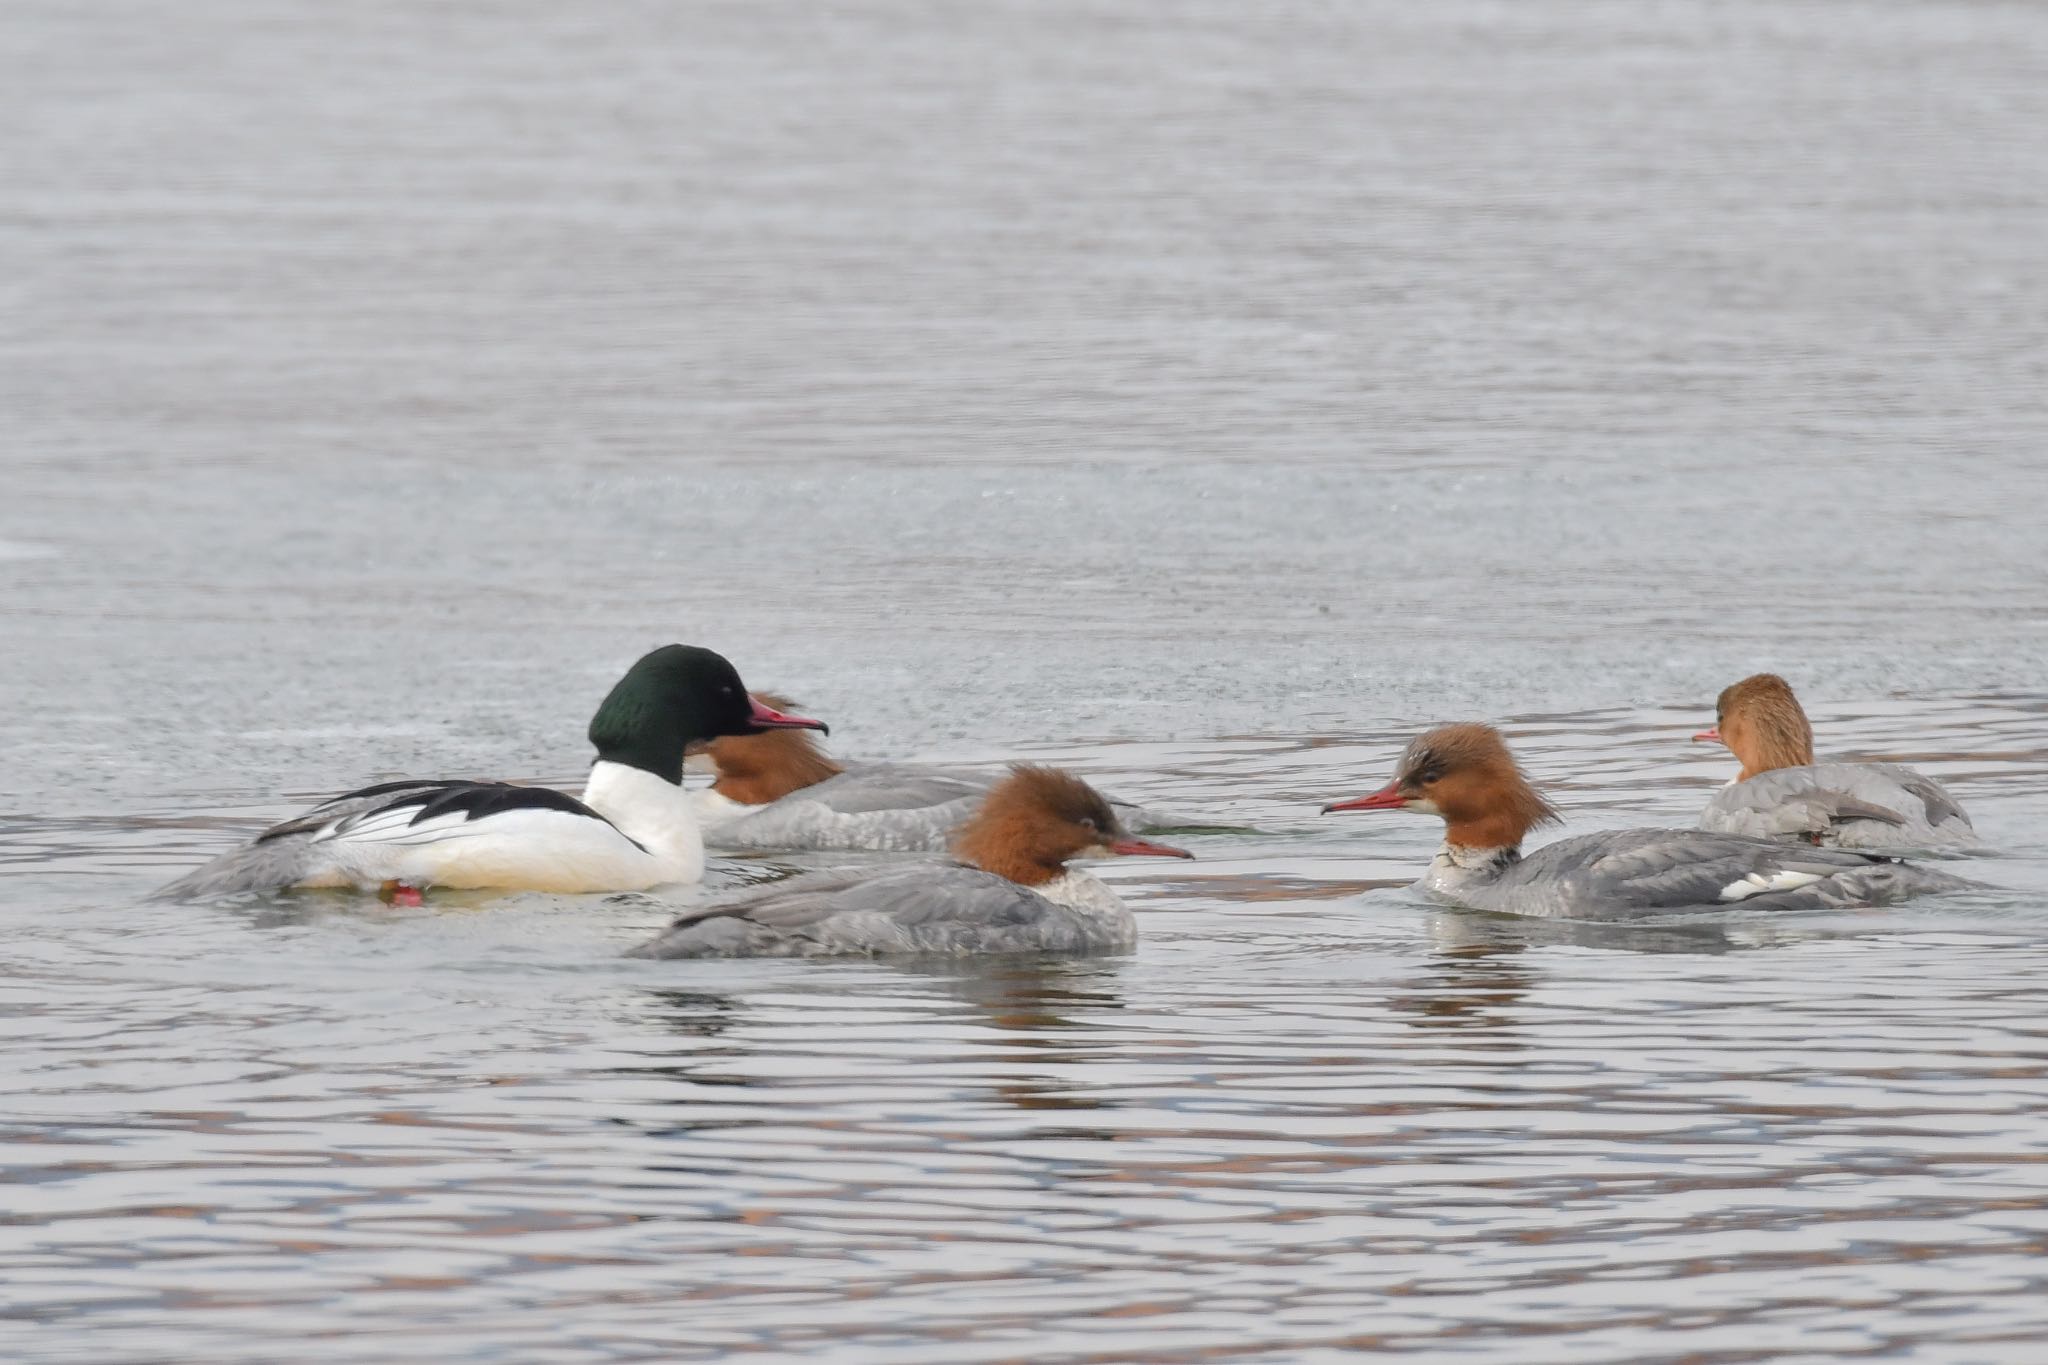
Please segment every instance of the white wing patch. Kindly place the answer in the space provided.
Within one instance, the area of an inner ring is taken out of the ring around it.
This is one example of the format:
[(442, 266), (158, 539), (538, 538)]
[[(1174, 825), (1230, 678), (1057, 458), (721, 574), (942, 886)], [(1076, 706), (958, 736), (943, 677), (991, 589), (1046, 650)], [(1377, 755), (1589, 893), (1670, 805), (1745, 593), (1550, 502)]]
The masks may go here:
[(1820, 874), (1790, 870), (1780, 870), (1768, 874), (1761, 872), (1752, 873), (1722, 888), (1717, 899), (1724, 902), (1736, 902), (1764, 893), (1793, 890), (1811, 885), (1824, 879)]

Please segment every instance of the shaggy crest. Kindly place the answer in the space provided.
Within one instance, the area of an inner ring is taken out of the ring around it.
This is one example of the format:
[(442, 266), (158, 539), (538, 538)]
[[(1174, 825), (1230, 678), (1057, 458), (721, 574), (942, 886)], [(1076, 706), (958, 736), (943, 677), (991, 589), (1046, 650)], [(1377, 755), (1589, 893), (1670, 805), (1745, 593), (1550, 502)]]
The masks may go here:
[(1755, 674), (1723, 689), (1717, 700), (1717, 725), (1724, 743), (1744, 765), (1738, 781), (1779, 768), (1811, 765), (1814, 759), (1811, 725), (1789, 684), (1776, 674)]
[(1462, 723), (1438, 727), (1412, 740), (1403, 754), (1397, 779), (1405, 797), (1431, 803), (1446, 822), (1446, 842), (1465, 847), (1482, 848), (1517, 847), (1532, 828), (1561, 820), (1558, 810), (1533, 788), (1497, 730), (1485, 724)]
[[(710, 789), (744, 806), (765, 804), (841, 773), (844, 769), (825, 754), (811, 731), (799, 729), (775, 729), (756, 734), (723, 736), (703, 744), (701, 750), (711, 758), (719, 774)], [(777, 693), (756, 690), (750, 694), (772, 709), (787, 712), (800, 709), (797, 702)]]
[(995, 786), (954, 839), (954, 852), (960, 860), (1029, 887), (1058, 878), (1067, 860), (1090, 849), (1100, 848), (1125, 835), (1107, 801), (1086, 783), (1068, 773), (1039, 765), (1015, 764), (1009, 776)]

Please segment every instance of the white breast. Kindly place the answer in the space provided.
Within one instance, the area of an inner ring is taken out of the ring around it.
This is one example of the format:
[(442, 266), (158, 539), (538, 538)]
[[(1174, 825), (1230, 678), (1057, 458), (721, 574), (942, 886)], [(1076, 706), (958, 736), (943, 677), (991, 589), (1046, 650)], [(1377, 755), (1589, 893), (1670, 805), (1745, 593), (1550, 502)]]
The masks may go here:
[(1059, 878), (1030, 888), (1049, 901), (1093, 915), (1121, 917), (1129, 913), (1121, 900), (1108, 885), (1088, 872), (1070, 867)]

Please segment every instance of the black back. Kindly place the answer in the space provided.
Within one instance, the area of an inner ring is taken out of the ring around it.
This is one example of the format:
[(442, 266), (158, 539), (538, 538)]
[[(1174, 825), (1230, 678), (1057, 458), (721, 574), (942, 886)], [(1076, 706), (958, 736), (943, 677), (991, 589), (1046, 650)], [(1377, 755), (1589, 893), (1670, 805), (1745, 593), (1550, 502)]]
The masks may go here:
[[(254, 841), (259, 844), (294, 834), (309, 834), (327, 825), (340, 816), (351, 823), (384, 812), (416, 808), (407, 823), (413, 826), (442, 816), (459, 815), (468, 822), (520, 809), (555, 810), (599, 821), (615, 829), (608, 819), (573, 796), (550, 788), (506, 783), (453, 780), (403, 780), (377, 784), (335, 797), (300, 816), (266, 830)], [(341, 807), (354, 807), (344, 814)]]

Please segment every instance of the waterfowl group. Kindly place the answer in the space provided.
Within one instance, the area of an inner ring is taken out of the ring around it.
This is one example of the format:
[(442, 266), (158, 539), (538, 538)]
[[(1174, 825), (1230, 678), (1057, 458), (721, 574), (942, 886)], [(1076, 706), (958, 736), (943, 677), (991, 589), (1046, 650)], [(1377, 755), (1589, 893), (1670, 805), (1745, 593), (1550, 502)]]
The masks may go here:
[(1969, 888), (1974, 884), (1944, 873), (1872, 855), (1696, 829), (1633, 829), (1604, 831), (1561, 840), (1524, 855), (1521, 844), (1533, 828), (1559, 820), (1558, 812), (1530, 785), (1497, 729), (1470, 723), (1439, 727), (1413, 739), (1402, 755), (1393, 779), (1374, 794), (1325, 806), (1325, 811), (1406, 810), (1436, 815), (1444, 821), (1446, 838), (1417, 887), (1446, 901), (1478, 910), (1554, 918), (1608, 920), (1738, 905), (1745, 909), (1808, 910), (1881, 904), (1919, 893)]
[[(264, 831), (157, 893), (179, 899), (303, 888), (355, 888), (411, 905), (436, 886), (574, 893), (646, 891), (696, 882), (705, 872), (705, 844), (748, 851), (851, 850), (948, 854), (801, 873), (692, 906), (632, 955), (646, 958), (1119, 952), (1135, 944), (1135, 920), (1105, 883), (1070, 863), (1119, 856), (1193, 857), (1186, 850), (1137, 837), (1141, 813), (1057, 769), (1018, 764), (1002, 775), (908, 764), (842, 765), (814, 741), (828, 729), (773, 693), (749, 692), (731, 663), (710, 649), (671, 644), (638, 659), (598, 706), (587, 733), (596, 755), (582, 795), (504, 782), (402, 779), (344, 793)], [(1743, 765), (1737, 779), (1714, 796), (1697, 829), (1624, 829), (1570, 837), (1524, 853), (1531, 832), (1559, 818), (1491, 725), (1440, 725), (1409, 742), (1385, 787), (1323, 811), (1407, 810), (1440, 817), (1445, 841), (1415, 887), (1434, 899), (1471, 909), (1550, 918), (1613, 920), (1713, 910), (1809, 910), (1864, 906), (1979, 885), (1885, 853), (1961, 849), (1978, 843), (1961, 806), (1935, 781), (1898, 764), (1813, 763), (1811, 728), (1789, 685), (1760, 673), (1721, 692), (1715, 727), (1694, 738), (1724, 742)], [(685, 762), (714, 774), (704, 791), (684, 791)]]
[(633, 951), (639, 957), (813, 956), (880, 953), (960, 955), (999, 952), (1108, 952), (1129, 949), (1137, 938), (1134, 918), (1104, 882), (1067, 864), (1074, 859), (1120, 856), (1193, 857), (1186, 850), (1137, 838), (1125, 829), (1109, 802), (1083, 781), (1059, 770), (1019, 764), (987, 793), (952, 845), (957, 863), (817, 872), (778, 882), (684, 913), (663, 935)]

